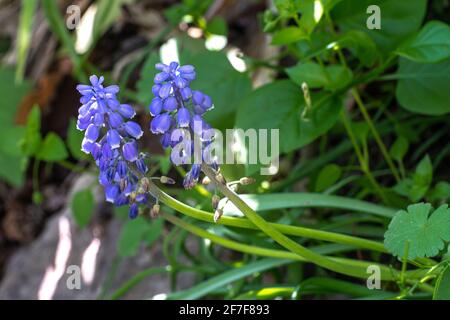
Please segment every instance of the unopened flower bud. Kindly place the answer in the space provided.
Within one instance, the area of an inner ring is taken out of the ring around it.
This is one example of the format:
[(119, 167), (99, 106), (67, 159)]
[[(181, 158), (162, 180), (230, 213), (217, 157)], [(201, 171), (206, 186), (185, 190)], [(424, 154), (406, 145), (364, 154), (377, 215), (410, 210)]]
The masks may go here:
[(205, 185), (209, 185), (211, 182), (210, 178), (207, 176), (205, 176), (202, 181), (202, 184)]
[(140, 193), (145, 193), (149, 191), (149, 186), (150, 182), (148, 178), (147, 177), (143, 177), (140, 181), (140, 185), (142, 189), (143, 192)]
[(248, 177), (244, 177), (239, 180), (239, 181), (241, 185), (249, 185), (255, 183), (256, 180), (254, 178)]
[(212, 200), (212, 205), (213, 209), (215, 209), (216, 210), (220, 201), (220, 197), (217, 195), (213, 195)]
[(218, 209), (215, 211), (214, 218), (214, 222), (217, 223), (222, 216), (223, 215), (223, 211), (222, 209)]
[(218, 173), (215, 177), (219, 183), (224, 184), (226, 183), (224, 178), (222, 174), (220, 173)]
[(158, 217), (160, 210), (160, 206), (159, 204), (155, 204), (150, 211), (150, 214), (151, 218), (155, 218)]
[(164, 184), (174, 184), (176, 183), (175, 180), (169, 177), (165, 176), (161, 176), (160, 178), (160, 182)]

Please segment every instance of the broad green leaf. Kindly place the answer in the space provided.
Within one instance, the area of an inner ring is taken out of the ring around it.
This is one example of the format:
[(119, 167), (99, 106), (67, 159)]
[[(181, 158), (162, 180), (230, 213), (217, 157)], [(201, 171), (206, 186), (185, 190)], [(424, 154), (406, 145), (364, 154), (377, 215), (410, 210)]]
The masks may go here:
[(9, 183), (17, 186), (21, 184), (23, 180), (23, 166), (25, 160), (21, 151), (20, 144), (24, 135), (24, 129), (15, 125), (15, 118), (19, 104), (24, 95), (31, 89), (31, 84), (27, 81), (20, 84), (16, 85), (14, 81), (14, 70), (10, 68), (0, 67), (0, 125), (2, 129), (0, 135), (2, 142), (0, 149), (0, 177)]
[(22, 149), (23, 153), (27, 156), (34, 156), (38, 150), (41, 144), (42, 139), (40, 130), (41, 128), (41, 116), (39, 106), (35, 105), (30, 112), (27, 118), (27, 120), (24, 137), (22, 141)]
[(154, 78), (158, 71), (155, 67), (156, 63), (160, 62), (159, 55), (152, 51), (148, 56), (141, 70), (140, 77), (136, 85), (137, 89), (137, 98), (140, 103), (147, 107), (151, 101), (154, 96), (151, 89), (154, 83), (153, 82)]
[(219, 275), (211, 278), (186, 290), (170, 294), (167, 297), (168, 300), (191, 300), (198, 299), (217, 289), (221, 288), (233, 282), (260, 272), (291, 263), (291, 260), (275, 259), (267, 258), (269, 259), (262, 259), (255, 262), (252, 262), (238, 268), (234, 268)]
[(90, 222), (94, 209), (95, 204), (93, 195), (91, 189), (86, 189), (77, 192), (74, 195), (71, 202), (71, 207), (72, 213), (77, 224), (80, 228), (84, 228)]
[(396, 97), (401, 106), (411, 112), (428, 115), (443, 115), (450, 112), (450, 90), (448, 89), (450, 81), (450, 60), (439, 63), (431, 64), (421, 64), (401, 58), (398, 70), (394, 77), (398, 80), (396, 91)]
[(22, 0), (19, 25), (17, 32), (17, 57), (16, 80), (18, 83), (22, 82), (25, 71), (26, 61), (30, 44), (30, 42), (33, 30), (33, 23), (35, 12), (37, 7), (38, 1), (32, 0)]
[[(339, 47), (348, 48), (361, 62), (365, 66), (369, 67), (373, 65), (378, 57), (379, 57), (379, 53), (375, 43), (370, 36), (366, 33), (362, 31), (356, 30), (350, 30), (343, 34), (338, 40), (336, 44)], [(329, 48), (333, 48), (333, 44), (329, 44)]]
[(414, 61), (424, 63), (435, 63), (450, 58), (450, 28), (448, 24), (438, 21), (429, 21), (415, 37), (403, 45), (397, 50), (397, 54)]
[(440, 250), (444, 249), (444, 241), (450, 241), (450, 211), (447, 205), (443, 205), (430, 214), (432, 207), (430, 204), (420, 203), (408, 206), (407, 211), (403, 210), (398, 211), (390, 223), (388, 229), (385, 234), (385, 247), (394, 255), (400, 258), (404, 257), (406, 245), (409, 244), (408, 259), (411, 259), (436, 256)]
[(340, 178), (342, 174), (342, 170), (341, 167), (335, 164), (330, 164), (326, 166), (320, 171), (315, 184), (315, 191), (317, 192), (321, 192), (328, 188), (337, 182)]
[(52, 132), (48, 133), (37, 152), (36, 156), (39, 160), (51, 162), (54, 161), (58, 161), (66, 159), (68, 155), (66, 148), (63, 141), (57, 134)]
[(23, 182), (23, 158), (18, 157), (5, 154), (0, 151), (0, 177), (9, 183), (15, 186), (20, 186)]
[(302, 119), (301, 115), (305, 106), (303, 94), (300, 87), (288, 80), (279, 80), (271, 83), (255, 90), (241, 104), (237, 114), (236, 127), (244, 129), (279, 129), (280, 145), (280, 150), (282, 153), (291, 151), (310, 143), (330, 129), (336, 122), (343, 103), (338, 99), (334, 99), (322, 94), (312, 94), (312, 113), (310, 119)]
[(144, 241), (147, 246), (151, 246), (161, 235), (163, 231), (164, 221), (164, 219), (160, 218), (158, 219), (154, 219), (150, 224), (150, 226), (147, 231), (144, 237)]
[(206, 31), (212, 34), (216, 35), (220, 35), (227, 36), (228, 32), (228, 27), (226, 22), (224, 18), (218, 17), (214, 17), (212, 20), (207, 23)]
[(299, 24), (301, 28), (305, 30), (308, 35), (312, 32), (321, 19), (324, 11), (324, 7), (322, 1), (310, 0), (303, 0), (299, 2), (298, 1), (298, 5), (301, 15)]
[(439, 275), (438, 279), (437, 279), (433, 296), (433, 300), (450, 300), (450, 265), (447, 265)]
[(14, 69), (1, 66), (0, 69), (0, 84), (1, 82), (0, 91), (0, 126), (3, 128), (14, 125), (17, 112), (20, 102), (27, 92), (29, 92), (32, 87), (32, 84), (28, 82), (24, 82), (16, 85), (14, 81)]
[[(401, 0), (345, 0), (337, 4), (331, 12), (333, 21), (335, 21), (342, 31), (357, 30), (367, 33), (384, 53), (395, 50), (400, 43), (420, 28), (423, 19), (425, 15), (427, 0), (411, 0), (407, 1)], [(379, 6), (381, 13), (381, 30), (375, 29), (371, 30), (367, 28), (367, 19), (371, 16), (367, 12), (367, 8), (371, 5), (375, 5)]]
[(131, 220), (127, 220), (120, 233), (117, 245), (117, 249), (119, 254), (123, 257), (128, 257), (136, 255), (140, 246), (142, 242), (146, 242), (149, 245), (155, 241), (157, 237), (156, 238), (155, 234), (160, 235), (162, 230), (162, 222), (155, 222), (158, 220), (153, 220), (151, 223), (142, 218)]
[(3, 141), (0, 144), (0, 153), (13, 157), (19, 157), (23, 156), (21, 145), (25, 132), (24, 128), (20, 126), (5, 126), (0, 132), (0, 141)]
[(389, 152), (392, 157), (393, 158), (398, 161), (402, 161), (407, 152), (409, 147), (409, 143), (407, 139), (401, 136), (400, 137), (399, 136), (391, 147)]
[(69, 128), (68, 126), (67, 135), (67, 146), (72, 156), (79, 160), (88, 158), (88, 157), (85, 153), (81, 151), (81, 145), (83, 138), (83, 133), (79, 131), (76, 127), (76, 122), (74, 119), (70, 119)]
[(183, 52), (180, 58), (182, 64), (190, 64), (196, 67), (197, 78), (191, 84), (192, 89), (200, 90), (211, 97), (214, 104), (214, 108), (205, 114), (205, 119), (216, 128), (221, 129), (233, 127), (234, 123), (226, 123), (226, 119), (231, 119), (236, 110), (238, 105), (251, 91), (251, 82), (248, 74), (239, 72), (234, 69), (223, 52), (217, 52), (201, 51), (203, 52), (191, 54)]
[(297, 27), (287, 27), (277, 31), (273, 34), (272, 43), (274, 45), (284, 45), (293, 43), (297, 42), (302, 39), (306, 39), (308, 37), (305, 31)]
[(344, 87), (352, 80), (352, 74), (349, 69), (339, 65), (335, 65), (323, 67), (316, 63), (310, 62), (300, 63), (293, 67), (286, 69), (290, 79), (300, 86), (301, 86), (303, 82), (306, 82), (310, 88), (317, 88), (324, 87), (330, 90), (336, 90)]

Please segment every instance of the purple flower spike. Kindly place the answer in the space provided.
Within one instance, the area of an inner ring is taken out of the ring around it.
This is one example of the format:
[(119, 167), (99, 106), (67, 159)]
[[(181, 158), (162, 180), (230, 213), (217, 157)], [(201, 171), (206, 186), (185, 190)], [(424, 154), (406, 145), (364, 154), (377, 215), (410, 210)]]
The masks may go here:
[(124, 124), (124, 128), (127, 133), (132, 137), (136, 139), (139, 139), (143, 134), (143, 132), (140, 126), (140, 125), (135, 122), (131, 121), (129, 121)]
[(128, 142), (123, 145), (123, 155), (125, 159), (126, 160), (130, 162), (135, 162), (138, 158), (138, 150), (136, 142), (133, 140), (129, 142)]

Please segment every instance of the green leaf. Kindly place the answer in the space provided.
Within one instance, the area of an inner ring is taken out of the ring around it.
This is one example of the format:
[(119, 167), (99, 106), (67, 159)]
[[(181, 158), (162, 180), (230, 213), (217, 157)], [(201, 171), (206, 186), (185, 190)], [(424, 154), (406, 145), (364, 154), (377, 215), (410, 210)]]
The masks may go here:
[(431, 185), (433, 176), (433, 167), (430, 159), (428, 155), (420, 161), (416, 168), (416, 170), (413, 176), (411, 190), (410, 188), (409, 194), (412, 201), (417, 201), (424, 197), (428, 190)]
[(33, 30), (32, 31), (33, 25), (34, 15), (37, 7), (38, 1), (32, 0), (21, 0), (22, 5), (20, 15), (20, 19), (19, 26), (17, 32), (17, 57), (16, 80), (18, 83), (22, 82), (25, 71), (26, 61), (30, 44), (30, 42)]
[(1, 95), (0, 104), (0, 125), (3, 128), (14, 125), (15, 121), (15, 117), (21, 101), (25, 94), (31, 90), (32, 86), (31, 82), (24, 82), (16, 85), (14, 81), (14, 70), (0, 65), (0, 97)]
[(450, 183), (449, 183), (445, 181), (442, 181), (437, 183), (433, 190), (428, 195), (431, 201), (443, 200), (447, 200), (450, 199)]
[(93, 37), (94, 43), (98, 40), (103, 33), (113, 24), (120, 15), (122, 6), (129, 3), (133, 2), (135, 0), (97, 0), (98, 6), (97, 11), (95, 16), (93, 30)]
[(93, 214), (95, 204), (93, 195), (91, 189), (86, 189), (77, 192), (74, 195), (71, 202), (71, 207), (72, 213), (77, 224), (80, 228), (84, 228), (90, 221)]
[(159, 55), (152, 51), (148, 56), (141, 70), (140, 74), (140, 78), (137, 83), (136, 88), (137, 86), (137, 98), (139, 102), (145, 106), (148, 106), (154, 96), (151, 89), (153, 85), (153, 80), (158, 71), (155, 67), (156, 63), (160, 62), (160, 58)]
[(120, 233), (117, 245), (117, 249), (120, 256), (125, 257), (129, 257), (133, 256), (137, 254), (140, 246), (143, 241), (149, 245), (155, 241), (157, 237), (161, 234), (162, 230), (162, 223), (155, 220), (150, 223), (144, 219), (139, 218), (132, 220), (127, 220)]
[(423, 28), (414, 38), (408, 41), (397, 50), (397, 54), (414, 61), (424, 63), (433, 63), (442, 61), (446, 59), (450, 58), (450, 27), (445, 23), (438, 21), (429, 21)]
[(232, 67), (226, 55), (222, 52), (218, 52), (202, 51), (203, 52), (191, 54), (182, 53), (180, 58), (182, 64), (190, 64), (195, 66), (197, 75), (197, 79), (191, 85), (192, 89), (199, 90), (210, 96), (214, 104), (214, 108), (205, 114), (205, 119), (214, 127), (220, 129), (233, 127), (234, 123), (228, 123), (224, 120), (231, 119), (236, 110), (238, 105), (251, 91), (251, 82), (248, 74), (239, 72)]
[[(87, 77), (80, 71), (81, 65), (81, 61), (80, 57), (75, 50), (74, 41), (66, 26), (64, 19), (60, 12), (57, 1), (51, 0), (42, 0), (42, 8), (44, 12), (48, 23), (50, 28), (55, 35), (57, 35), (62, 44), (69, 55), (72, 61), (75, 65), (75, 70), (82, 79)], [(84, 79), (86, 83), (88, 79)]]
[(430, 215), (432, 208), (431, 204), (420, 203), (408, 206), (407, 211), (403, 210), (398, 211), (391, 222), (385, 235), (385, 247), (394, 255), (400, 258), (404, 256), (406, 246), (409, 242), (408, 259), (411, 259), (436, 256), (440, 250), (444, 249), (444, 241), (450, 241), (450, 211), (447, 205), (442, 205)]
[(0, 137), (2, 141), (0, 148), (0, 177), (7, 182), (16, 186), (20, 185), (23, 181), (23, 172), (24, 158), (21, 149), (20, 144), (23, 139), (24, 133), (24, 128), (15, 125), (15, 116), (21, 100), (24, 96), (31, 88), (31, 84), (26, 82), (16, 85), (14, 81), (14, 70), (11, 68), (0, 67), (0, 120), (0, 125), (2, 129), (0, 133)]
[(342, 174), (342, 170), (341, 167), (335, 164), (330, 164), (326, 166), (320, 171), (318, 176), (316, 180), (315, 189), (316, 192), (321, 192), (325, 190), (337, 182), (340, 178)]
[(74, 119), (70, 119), (69, 128), (68, 126), (67, 135), (67, 145), (69, 150), (73, 157), (80, 160), (83, 159), (87, 159), (88, 157), (85, 153), (81, 151), (81, 145), (83, 138), (83, 133), (79, 131), (76, 127), (76, 122)]
[(448, 83), (450, 83), (450, 60), (444, 62), (432, 64), (422, 64), (414, 62), (401, 58), (398, 70), (394, 78), (399, 79), (396, 90), (396, 97), (401, 106), (411, 112), (428, 115), (442, 115), (450, 112), (450, 90), (448, 90)]
[(207, 23), (206, 31), (210, 33), (211, 34), (218, 35), (227, 36), (228, 32), (228, 27), (226, 22), (224, 18), (218, 17), (214, 17), (212, 20)]
[(41, 131), (41, 116), (39, 106), (35, 105), (30, 112), (27, 118), (27, 122), (25, 130), (25, 134), (22, 143), (22, 149), (23, 153), (27, 156), (34, 156), (38, 150), (41, 144), (42, 139), (40, 129)]
[(352, 80), (352, 74), (350, 70), (343, 66), (335, 65), (323, 67), (316, 63), (310, 62), (300, 63), (293, 67), (286, 69), (288, 75), (292, 81), (301, 86), (303, 82), (306, 82), (310, 88), (319, 88), (324, 87), (330, 90), (336, 90), (344, 87)]
[(68, 155), (66, 148), (63, 141), (59, 136), (52, 132), (48, 133), (37, 152), (36, 156), (39, 160), (51, 162), (54, 161), (58, 161), (66, 159)]
[[(332, 208), (371, 214), (383, 217), (393, 218), (395, 210), (371, 203), (346, 197), (313, 193), (303, 193), (284, 193), (262, 194), (241, 194), (240, 197), (253, 209), (259, 212), (281, 209), (294, 208), (311, 208), (315, 207)], [(219, 203), (224, 205), (224, 215), (231, 215), (242, 216), (242, 214), (231, 201), (224, 199)]]
[(25, 132), (25, 128), (18, 126), (5, 126), (0, 132), (0, 141), (3, 141), (0, 145), (0, 153), (10, 156), (15, 157), (22, 157), (23, 155), (21, 145)]
[(433, 300), (450, 300), (450, 265), (447, 265), (442, 271), (439, 275), (438, 279), (437, 279), (433, 296)]
[[(419, 29), (426, 12), (427, 0), (411, 0), (407, 1), (391, 0), (345, 0), (337, 4), (331, 12), (333, 19), (342, 31), (357, 30), (367, 33), (375, 42), (382, 52), (386, 53), (393, 50), (408, 37)], [(371, 30), (367, 28), (367, 20), (371, 14), (366, 13), (367, 9), (371, 5), (376, 5), (380, 7), (381, 15), (381, 30)]]
[(170, 294), (167, 297), (168, 300), (193, 300), (198, 299), (217, 289), (221, 288), (233, 282), (260, 272), (291, 263), (291, 260), (275, 259), (267, 258), (269, 259), (262, 259), (230, 270), (222, 273), (190, 288), (186, 290)]
[(273, 35), (272, 42), (273, 45), (284, 45), (293, 43), (297, 42), (302, 39), (307, 39), (307, 34), (301, 29), (297, 27), (287, 27), (275, 32)]
[(245, 130), (250, 129), (279, 129), (280, 143), (280, 151), (284, 153), (291, 151), (310, 143), (330, 129), (336, 122), (343, 103), (338, 99), (332, 98), (323, 94), (312, 94), (312, 110), (311, 119), (307, 120), (302, 119), (301, 115), (305, 106), (303, 95), (299, 86), (288, 80), (279, 80), (266, 85), (254, 91), (243, 101), (238, 110), (236, 126)]
[(389, 152), (392, 157), (393, 158), (398, 161), (402, 161), (407, 152), (409, 147), (409, 143), (407, 139), (401, 136), (400, 137), (399, 136), (391, 147)]
[(370, 37), (367, 33), (357, 30), (350, 30), (345, 33), (338, 39), (337, 43), (338, 47), (347, 48), (359, 59), (364, 66), (369, 67), (373, 65), (379, 56), (378, 50), (374, 41)]

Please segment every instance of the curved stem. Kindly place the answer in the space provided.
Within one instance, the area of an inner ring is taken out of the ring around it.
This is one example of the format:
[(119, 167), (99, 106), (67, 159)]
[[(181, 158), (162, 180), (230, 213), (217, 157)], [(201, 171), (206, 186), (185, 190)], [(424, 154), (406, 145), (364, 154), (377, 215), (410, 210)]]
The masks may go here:
[(324, 268), (343, 274), (356, 277), (367, 277), (366, 270), (362, 270), (355, 266), (335, 261), (312, 251), (294, 241), (283, 234), (268, 223), (252, 209), (233, 191), (224, 184), (218, 181), (214, 172), (211, 168), (204, 164), (202, 166), (202, 170), (218, 188), (236, 207), (240, 209), (245, 216), (262, 231), (279, 244), (290, 251)]
[[(375, 241), (360, 238), (331, 232), (295, 226), (286, 225), (274, 223), (269, 223), (272, 227), (285, 234), (294, 236), (311, 238), (312, 239), (327, 241), (335, 243), (346, 244), (354, 246), (359, 248), (373, 250), (379, 252), (385, 253), (387, 252), (383, 244)], [(173, 209), (183, 214), (199, 220), (214, 223), (214, 214), (209, 212), (197, 209), (189, 206), (175, 199), (160, 189), (152, 182), (150, 182), (149, 187), (150, 192), (161, 201)], [(260, 229), (248, 219), (222, 216), (218, 223), (229, 226), (256, 230)], [(308, 206), (313, 206), (314, 204), (310, 202)]]
[[(290, 259), (305, 262), (314, 262), (296, 253), (273, 249), (263, 248), (245, 244), (221, 237), (189, 223), (169, 214), (162, 214), (162, 217), (175, 225), (184, 229), (202, 238), (208, 239), (220, 245), (240, 252), (263, 256), (284, 259)], [(347, 268), (351, 268), (355, 270), (359, 270), (359, 272), (354, 274), (357, 278), (367, 279), (368, 275), (366, 271), (369, 266), (375, 263), (370, 262), (345, 258), (327, 257), (320, 256), (334, 263), (339, 264), (346, 265)], [(392, 281), (397, 279), (400, 272), (384, 265), (378, 265), (380, 268), (382, 280)], [(422, 272), (412, 271), (407, 271), (406, 274), (411, 278), (419, 279), (427, 270), (420, 271)], [(311, 250), (304, 248), (308, 251), (312, 252)], [(319, 255), (319, 254), (313, 252), (314, 254)]]

